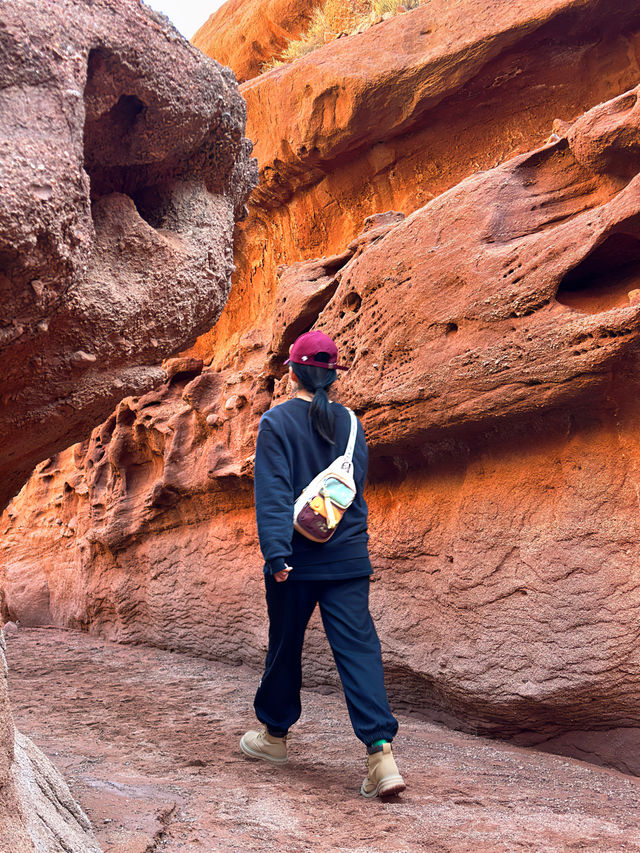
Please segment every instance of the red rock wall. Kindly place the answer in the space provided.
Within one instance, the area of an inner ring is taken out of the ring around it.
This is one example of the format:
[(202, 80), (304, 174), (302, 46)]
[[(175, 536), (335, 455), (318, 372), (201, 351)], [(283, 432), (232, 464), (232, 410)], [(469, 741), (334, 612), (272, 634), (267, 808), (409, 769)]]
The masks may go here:
[(229, 294), (233, 228), (256, 178), (250, 143), (243, 137), (246, 110), (231, 73), (199, 54), (165, 22), (137, 2), (85, 4), (62, 0), (56, 3), (2, 3), (3, 61), (0, 71), (0, 184), (0, 296), (4, 310), (0, 322), (0, 351), (3, 365), (0, 403), (0, 506), (5, 506), (40, 460), (82, 437), (125, 395), (148, 390), (164, 378), (158, 363), (178, 348), (189, 345), (216, 320)]
[(551, 135), (555, 119), (572, 120), (589, 108), (633, 87), (640, 78), (640, 10), (638, 2), (569, 2), (562, 0), (498, 4), (469, 0), (453, 5), (444, 0), (436, 1), (373, 27), (361, 35), (340, 39), (296, 62), (250, 80), (240, 88), (247, 101), (247, 135), (254, 140), (261, 182), (251, 199), (248, 219), (237, 228), (233, 285), (227, 305), (212, 331), (202, 336), (191, 352), (218, 366), (232, 359), (246, 330), (270, 323), (277, 287), (277, 268), (283, 264), (339, 252), (360, 232), (365, 217), (391, 208), (408, 214), (468, 176), (541, 144)]
[[(27, 620), (76, 626), (122, 641), (142, 641), (261, 666), (265, 636), (260, 570), (251, 503), (251, 464), (259, 415), (284, 393), (282, 359), (293, 336), (314, 324), (336, 336), (355, 369), (341, 381), (341, 397), (359, 410), (371, 445), (372, 599), (394, 697), (466, 728), (576, 750), (588, 740), (591, 758), (640, 773), (638, 686), (640, 671), (633, 639), (639, 601), (634, 576), (637, 561), (636, 424), (639, 244), (637, 91), (616, 98), (571, 124), (585, 109), (629, 89), (637, 81), (640, 5), (551, 2), (503, 6), (468, 4), (464, 29), (445, 3), (416, 10), (244, 85), (263, 181), (237, 239), (235, 286), (219, 324), (191, 352), (211, 365), (186, 360), (169, 365), (172, 379), (161, 391), (124, 401), (92, 438), (43, 464), (5, 516), (2, 542), (4, 609)], [(335, 678), (330, 656), (316, 621), (309, 637), (306, 679), (320, 683)], [(626, 728), (626, 738), (606, 741), (597, 732)], [(571, 744), (556, 739), (569, 729), (575, 736)], [(432, 22), (433, 51), (423, 49)], [(409, 215), (377, 216), (391, 207)]]

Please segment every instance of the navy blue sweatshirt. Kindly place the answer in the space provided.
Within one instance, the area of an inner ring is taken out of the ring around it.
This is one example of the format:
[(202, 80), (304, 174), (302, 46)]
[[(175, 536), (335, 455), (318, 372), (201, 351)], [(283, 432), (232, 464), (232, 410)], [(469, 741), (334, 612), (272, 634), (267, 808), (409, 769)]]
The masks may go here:
[(362, 427), (359, 422), (353, 460), (357, 496), (342, 518), (332, 538), (326, 543), (315, 543), (293, 529), (293, 508), (295, 500), (314, 477), (331, 464), (334, 459), (345, 452), (350, 431), (350, 419), (348, 411), (338, 403), (331, 403), (335, 416), (335, 445), (331, 445), (316, 433), (308, 416), (310, 402), (301, 398), (293, 398), (269, 410), (261, 417), (256, 448), (254, 479), (256, 513), (260, 547), (265, 560), (264, 574), (273, 574), (283, 569), (286, 563), (294, 568), (289, 578), (319, 580), (342, 579), (372, 574), (368, 553), (367, 507), (363, 494), (368, 462), (368, 451)]

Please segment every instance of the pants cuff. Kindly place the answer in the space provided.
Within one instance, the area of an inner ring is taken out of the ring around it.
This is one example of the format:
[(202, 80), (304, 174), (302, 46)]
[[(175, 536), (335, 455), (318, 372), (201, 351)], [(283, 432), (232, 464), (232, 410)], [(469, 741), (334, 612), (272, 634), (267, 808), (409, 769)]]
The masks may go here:
[[(371, 755), (383, 751), (383, 744), (379, 744), (376, 746), (367, 746), (366, 749), (368, 754)], [(390, 743), (392, 742), (390, 738), (384, 738)], [(375, 740), (380, 740), (383, 738), (378, 738)]]
[(286, 731), (276, 729), (266, 726), (267, 731), (270, 736), (280, 738), (286, 737), (288, 733), (288, 730)]

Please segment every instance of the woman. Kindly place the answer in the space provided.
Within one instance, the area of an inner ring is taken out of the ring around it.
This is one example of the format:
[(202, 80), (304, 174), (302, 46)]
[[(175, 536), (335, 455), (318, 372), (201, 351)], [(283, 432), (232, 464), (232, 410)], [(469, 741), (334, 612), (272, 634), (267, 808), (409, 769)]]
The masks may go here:
[(300, 715), (301, 656), (305, 630), (316, 603), (336, 662), (355, 734), (367, 747), (368, 772), (360, 791), (366, 797), (396, 793), (406, 788), (391, 752), (391, 742), (399, 727), (390, 710), (384, 685), (380, 645), (368, 607), (369, 577), (372, 573), (368, 552), (367, 509), (363, 496), (369, 451), (359, 422), (353, 459), (357, 496), (339, 523), (332, 538), (324, 543), (313, 542), (293, 529), (293, 507), (296, 498), (309, 482), (345, 450), (350, 432), (349, 410), (329, 401), (327, 393), (337, 376), (337, 346), (326, 334), (315, 330), (299, 337), (290, 350), (289, 376), (294, 392), (293, 398), (265, 413), (261, 419), (255, 456), (255, 502), (260, 545), (265, 561), (264, 569), (269, 625), (269, 642), (264, 673), (253, 704), (264, 730), (245, 732), (240, 745), (246, 755), (276, 763), (287, 762), (287, 734)]

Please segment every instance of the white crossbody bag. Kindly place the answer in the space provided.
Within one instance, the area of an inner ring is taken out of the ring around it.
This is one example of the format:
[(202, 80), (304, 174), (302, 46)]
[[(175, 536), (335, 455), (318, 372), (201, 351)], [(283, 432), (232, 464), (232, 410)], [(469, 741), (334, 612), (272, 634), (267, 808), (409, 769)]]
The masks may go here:
[(353, 473), (353, 455), (357, 432), (357, 420), (353, 411), (347, 409), (350, 416), (351, 428), (346, 450), (312, 480), (302, 492), (294, 504), (294, 528), (308, 539), (320, 543), (328, 541), (334, 533), (340, 520), (355, 498), (357, 494)]

